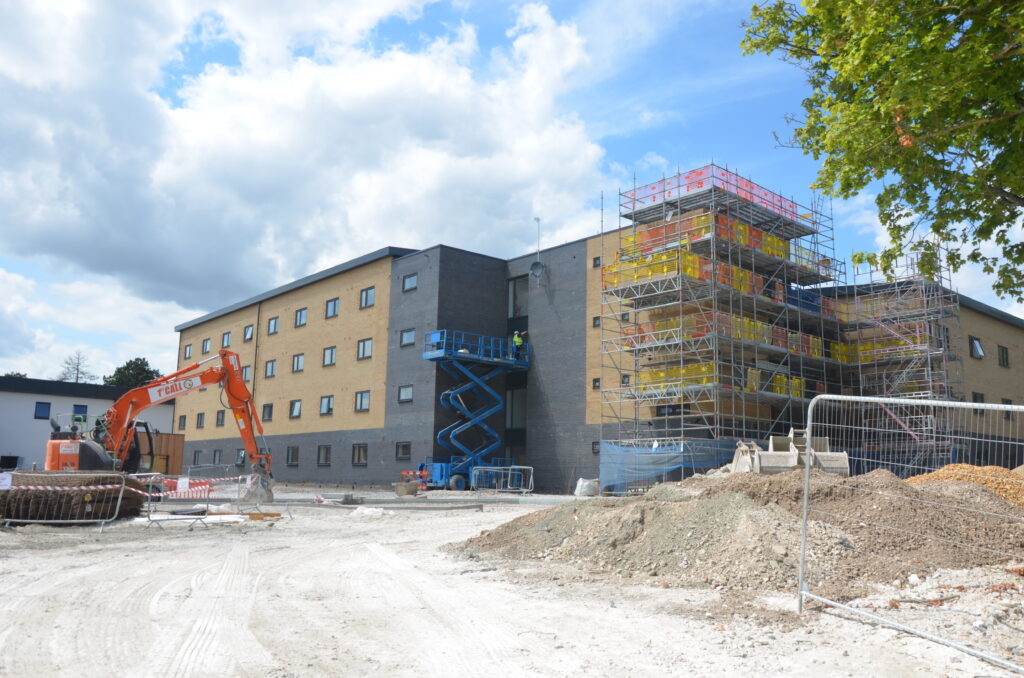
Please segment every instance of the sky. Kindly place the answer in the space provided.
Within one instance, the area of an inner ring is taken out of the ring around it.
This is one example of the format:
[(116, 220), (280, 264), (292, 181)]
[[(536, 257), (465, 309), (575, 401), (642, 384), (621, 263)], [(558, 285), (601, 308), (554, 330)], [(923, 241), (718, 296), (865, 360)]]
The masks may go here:
[[(174, 326), (249, 296), (384, 246), (422, 248), (442, 243), (509, 259), (536, 247), (535, 217), (540, 217), (544, 247), (598, 233), (605, 195), (605, 225), (617, 223), (616, 198), (619, 190), (714, 161), (804, 204), (810, 204), (817, 163), (797, 150), (779, 147), (773, 132), (787, 137), (786, 113), (796, 113), (807, 91), (802, 72), (768, 55), (742, 56), (739, 46), (750, 2), (707, 0), (505, 2), (501, 0), (248, 0), (165, 0), (153, 3), (24, 0), (0, 4), (0, 270), (0, 374), (16, 370), (35, 378), (54, 378), (65, 358), (79, 349), (98, 376), (140, 355), (165, 374), (174, 369), (178, 344)], [(870, 190), (850, 200), (831, 202), (839, 258), (883, 242)], [(967, 268), (953, 278), (961, 292), (1024, 317), (1024, 306), (997, 299), (981, 271)]]

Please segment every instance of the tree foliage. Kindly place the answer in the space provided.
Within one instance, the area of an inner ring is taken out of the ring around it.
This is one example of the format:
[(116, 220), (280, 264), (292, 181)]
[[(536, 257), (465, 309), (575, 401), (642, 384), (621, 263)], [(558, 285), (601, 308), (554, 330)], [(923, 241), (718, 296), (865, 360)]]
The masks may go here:
[(124, 365), (116, 368), (112, 375), (102, 377), (104, 385), (132, 388), (144, 385), (161, 376), (159, 371), (150, 366), (147, 359), (139, 357), (127, 361)]
[(27, 378), (27, 374), (22, 372), (11, 371), (1, 375), (4, 377)]
[(80, 383), (91, 383), (96, 381), (96, 375), (88, 371), (88, 360), (80, 350), (76, 350), (75, 353), (69, 356), (63, 361), (61, 372), (57, 375), (56, 380), (60, 381)]
[(754, 5), (743, 42), (744, 53), (776, 53), (805, 70), (812, 93), (803, 101), (804, 119), (795, 121), (793, 143), (822, 162), (815, 187), (837, 197), (851, 197), (876, 179), (884, 182), (876, 201), (880, 219), (892, 243), (879, 253), (859, 253), (854, 259), (879, 265), (889, 274), (903, 253), (916, 252), (923, 273), (934, 275), (943, 262), (955, 271), (970, 261), (995, 277), (994, 291), (1024, 301), (1024, 247), (1019, 234), (1024, 201), (1024, 5), (1018, 0), (997, 0), (968, 2), (929, 0), (856, 1), (806, 0), (800, 6), (781, 0)]

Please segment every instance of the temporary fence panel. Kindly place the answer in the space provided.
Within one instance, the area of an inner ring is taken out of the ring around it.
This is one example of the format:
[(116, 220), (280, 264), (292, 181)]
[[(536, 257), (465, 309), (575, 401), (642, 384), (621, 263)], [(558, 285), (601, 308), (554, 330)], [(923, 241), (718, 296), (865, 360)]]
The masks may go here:
[(32, 473), (16, 472), (0, 473), (0, 524), (106, 524), (120, 517), (123, 508), (128, 508), (127, 502), (134, 502), (136, 508), (141, 506), (141, 495), (127, 487), (125, 476), (111, 473)]
[(471, 483), (471, 488), (475, 490), (491, 490), (509, 492), (518, 492), (524, 494), (532, 492), (534, 488), (533, 473), (533, 468), (528, 466), (496, 466), (494, 467), (475, 467), (472, 472)]
[(733, 458), (737, 440), (650, 441), (645, 444), (619, 444), (609, 441), (601, 441), (599, 471), (601, 492), (607, 494), (625, 494), (633, 490), (640, 489), (660, 481), (671, 472), (681, 468), (702, 469), (718, 467)]
[(848, 453), (852, 475), (848, 479), (804, 468), (799, 599), (800, 608), (813, 601), (955, 648), (1008, 669), (1024, 672), (1024, 603), (1024, 475), (1012, 470), (1024, 464), (1024, 407), (951, 401), (823, 395), (813, 398), (808, 411), (806, 440), (828, 439), (829, 449)]

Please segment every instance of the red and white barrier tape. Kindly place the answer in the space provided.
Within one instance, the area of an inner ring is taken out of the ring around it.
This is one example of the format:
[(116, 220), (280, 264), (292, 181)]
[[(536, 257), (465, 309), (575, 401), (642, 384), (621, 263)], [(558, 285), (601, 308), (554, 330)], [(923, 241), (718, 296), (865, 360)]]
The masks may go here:
[[(212, 494), (214, 490), (213, 484), (232, 482), (252, 477), (250, 474), (236, 477), (222, 478), (196, 479), (197, 486), (182, 490), (171, 490), (155, 493), (149, 493), (126, 485), (116, 484), (73, 486), (27, 485), (9, 486), (9, 490), (49, 491), (91, 491), (123, 488), (128, 491), (150, 498), (157, 497), (188, 498), (205, 498)], [(151, 479), (145, 482), (153, 483), (158, 481)]]

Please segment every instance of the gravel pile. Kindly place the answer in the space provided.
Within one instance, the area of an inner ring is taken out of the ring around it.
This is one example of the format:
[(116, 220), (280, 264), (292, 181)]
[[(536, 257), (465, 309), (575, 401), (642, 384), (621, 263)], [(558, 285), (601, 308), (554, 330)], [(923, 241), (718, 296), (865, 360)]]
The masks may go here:
[(1024, 507), (1024, 477), (1018, 472), (995, 466), (976, 466), (968, 464), (950, 464), (936, 471), (908, 478), (906, 482), (913, 484), (946, 481), (957, 481), (974, 483), (985, 487), (1009, 502), (1019, 507)]

